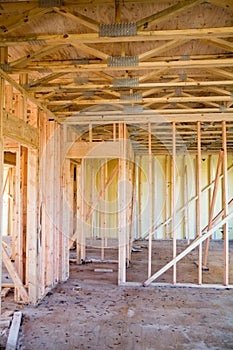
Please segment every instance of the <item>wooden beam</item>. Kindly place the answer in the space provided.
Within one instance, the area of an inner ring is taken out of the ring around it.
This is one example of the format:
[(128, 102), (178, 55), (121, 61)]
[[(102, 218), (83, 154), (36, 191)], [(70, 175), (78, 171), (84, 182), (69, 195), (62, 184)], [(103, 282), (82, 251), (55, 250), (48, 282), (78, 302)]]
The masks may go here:
[(182, 252), (174, 258), (167, 264), (148, 279), (143, 283), (143, 286), (147, 286), (156, 279), (182, 259), (194, 249), (200, 245), (202, 243), (209, 237), (219, 228), (221, 227), (233, 217), (233, 212), (227, 215), (224, 219), (223, 219), (210, 230), (200, 237), (199, 237), (194, 241)]
[(23, 145), (32, 147), (37, 149), (38, 145), (38, 130), (29, 124), (13, 115), (9, 113), (3, 112), (3, 134), (4, 136), (16, 141)]
[(39, 244), (38, 229), (38, 208), (39, 178), (38, 159), (39, 155), (37, 150), (33, 149), (28, 149), (28, 172), (27, 195), (27, 273), (29, 302), (35, 305), (38, 301), (40, 284), (40, 280), (38, 270), (38, 248)]
[[(169, 114), (172, 118), (173, 115), (179, 116), (183, 115), (183, 120), (187, 118), (191, 115), (199, 116), (201, 113), (203, 116), (203, 120), (207, 115), (211, 115), (214, 120), (214, 115), (221, 115), (224, 119), (224, 116), (228, 115), (232, 115), (232, 109), (229, 107), (220, 112), (220, 108), (208, 108), (206, 107), (202, 108), (189, 108), (184, 110), (175, 108), (165, 108), (167, 109), (162, 108), (145, 110), (143, 112), (135, 114), (135, 119), (139, 115), (141, 120), (143, 117), (149, 117), (154, 116), (155, 112), (157, 114), (156, 117), (160, 124), (161, 120), (158, 115), (165, 115), (164, 120), (170, 122), (168, 118)], [(62, 111), (55, 114), (58, 115), (62, 114), (66, 118), (71, 115), (75, 115), (82, 124), (86, 119), (85, 124), (87, 124), (86, 116), (91, 117), (95, 115), (97, 119), (101, 116), (104, 123), (104, 116), (108, 116), (109, 118), (116, 115), (117, 112), (117, 117), (119, 116), (126, 115), (129, 120), (131, 120), (130, 115), (131, 114), (127, 115), (122, 109), (114, 110), (109, 111), (99, 110), (94, 113), (90, 111), (85, 111), (85, 115), (84, 117), (80, 111)], [(140, 121), (136, 121), (140, 123), (145, 123), (145, 120)], [(67, 122), (73, 119), (68, 118)]]
[[(125, 43), (130, 42), (139, 42), (162, 41), (178, 39), (195, 40), (199, 39), (222, 38), (229, 38), (233, 36), (233, 26), (228, 26), (226, 27), (212, 27), (198, 28), (178, 29), (138, 31), (136, 36), (103, 37), (99, 37), (99, 33), (85, 33), (79, 34), (67, 33), (66, 35), (62, 34), (43, 34), (39, 35), (33, 34), (15, 37), (15, 36), (0, 37), (0, 45), (4, 47), (19, 45), (23, 45), (31, 41), (45, 41), (47, 45), (68, 44), (72, 42), (91, 44)], [(97, 32), (98, 24), (95, 28)]]
[[(2, 243), (2, 238), (3, 218), (3, 186), (4, 178), (3, 180), (4, 168), (4, 148), (3, 127), (3, 112), (5, 104), (5, 93), (4, 95), (5, 89), (5, 84), (4, 79), (0, 77), (0, 292), (1, 294), (2, 286), (2, 253), (1, 249)], [(0, 316), (1, 314), (1, 297), (0, 299)], [(1, 52), (0, 53), (0, 62), (2, 61)]]
[(152, 137), (151, 130), (151, 123), (148, 123), (148, 157), (149, 155), (148, 165), (149, 169), (148, 170), (148, 201), (149, 221), (149, 231), (148, 236), (149, 234), (148, 247), (148, 279), (151, 275), (152, 254), (152, 245), (153, 225), (153, 203), (152, 194), (153, 190), (152, 183), (153, 182), (152, 175), (153, 177), (152, 170), (152, 154), (151, 141)]
[(101, 51), (94, 48), (92, 48), (84, 44), (80, 43), (71, 42), (72, 46), (78, 49), (78, 50), (81, 49), (81, 51), (82, 51), (100, 59), (106, 61), (108, 59), (109, 55)]
[(189, 191), (188, 172), (188, 168), (187, 159), (187, 155), (185, 155), (184, 158), (184, 193), (185, 213), (184, 217), (185, 221), (185, 237), (187, 240), (188, 244), (190, 244), (190, 240), (189, 219)]
[[(25, 275), (26, 265), (25, 267), (26, 247), (26, 239), (25, 235), (26, 229), (26, 212), (27, 202), (25, 199), (27, 195), (26, 191), (27, 181), (27, 163), (28, 165), (27, 156), (27, 148), (22, 146), (18, 146), (16, 162), (16, 181), (15, 185), (16, 189), (15, 200), (15, 220), (13, 240), (13, 253), (15, 257), (15, 266), (20, 279), (25, 284), (26, 282)], [(20, 296), (17, 286), (14, 293), (14, 298), (16, 301), (20, 301)]]
[[(170, 182), (169, 177), (170, 179), (169, 173), (169, 169), (171, 169), (171, 167), (169, 167), (170, 163), (170, 156), (166, 155), (165, 158), (165, 223), (166, 221), (165, 228), (165, 235), (166, 239), (170, 238), (169, 231), (169, 226), (170, 210), (169, 191), (170, 186)], [(158, 228), (157, 226), (156, 228)]]
[(28, 11), (24, 11), (19, 17), (18, 15), (10, 18), (12, 23), (6, 24), (2, 27), (0, 29), (3, 33), (1, 34), (7, 34), (27, 23), (34, 19), (40, 18), (47, 13), (49, 13), (53, 10), (51, 8), (37, 9), (39, 8), (34, 8)]
[(59, 14), (65, 17), (70, 19), (79, 24), (81, 24), (93, 30), (98, 32), (99, 30), (99, 23), (96, 21), (79, 13), (78, 15), (76, 11), (74, 15), (74, 13), (73, 9), (67, 7), (63, 7), (57, 8), (58, 7), (53, 7), (53, 10)]
[[(62, 174), (61, 194), (62, 210), (61, 234), (60, 239), (60, 258), (59, 281), (66, 281), (69, 276), (69, 240), (70, 234), (74, 232), (73, 230), (76, 229), (76, 224), (75, 220), (77, 220), (76, 214), (77, 202), (77, 192), (75, 187), (77, 179), (77, 172), (75, 173), (76, 177), (74, 180), (74, 169), (76, 169), (76, 165), (71, 165), (70, 159), (64, 159), (63, 156), (64, 154), (62, 149), (61, 152), (61, 159), (63, 159)], [(61, 148), (63, 147), (65, 139), (65, 128), (60, 128), (61, 136)]]
[[(216, 86), (229, 87), (233, 85), (233, 80), (222, 80), (202, 81), (198, 80), (186, 81), (181, 81), (180, 82), (178, 78), (171, 81), (165, 82), (159, 82), (139, 83), (138, 86), (134, 87), (135, 90), (140, 89), (150, 89), (167, 88), (182, 87), (186, 88), (193, 87), (215, 87), (217, 91), (223, 93), (230, 95), (230, 91), (228, 91), (223, 89), (217, 90)], [(114, 86), (110, 83), (112, 83), (112, 77), (111, 80), (109, 78), (109, 84), (93, 84), (89, 83), (80, 85), (75, 84), (63, 85), (45, 85), (42, 80), (35, 81), (35, 85), (39, 84), (35, 87), (33, 83), (31, 83), (29, 88), (27, 88), (27, 92), (51, 92), (55, 91), (68, 92), (72, 91), (73, 92), (85, 91), (103, 89), (114, 89)], [(138, 81), (142, 81), (153, 78), (156, 78), (157, 74), (155, 72), (151, 72), (151, 74), (145, 75), (140, 77)], [(51, 74), (52, 77), (58, 74)], [(45, 83), (46, 81), (45, 77), (44, 79)]]
[[(103, 197), (103, 199), (100, 211), (99, 210), (100, 219), (101, 237), (101, 260), (104, 260), (105, 250), (106, 229), (106, 207), (105, 203), (106, 199), (106, 188), (105, 190), (102, 197)], [(101, 164), (101, 188), (105, 188), (106, 163), (107, 162), (105, 162)]]
[(28, 55), (22, 57), (10, 63), (10, 68), (20, 68), (25, 67), (34, 59), (38, 59), (42, 57), (50, 54), (68, 45), (65, 44), (52, 46), (42, 48)]
[[(201, 165), (202, 161), (201, 156), (201, 126), (200, 122), (197, 122), (197, 155), (196, 159), (197, 169), (196, 168), (197, 174), (197, 191), (196, 189), (197, 195), (196, 216), (197, 234), (197, 238), (201, 237), (202, 233), (201, 226), (202, 201), (201, 194), (202, 194), (201, 187), (202, 172)], [(202, 283), (202, 244), (200, 244), (198, 248), (198, 284), (201, 285)]]
[(232, 123), (233, 112), (226, 113), (222, 112), (216, 113), (197, 113), (195, 114), (187, 112), (184, 116), (184, 110), (180, 111), (177, 113), (169, 113), (168, 111), (164, 111), (160, 114), (156, 109), (148, 113), (138, 113), (137, 115), (127, 114), (122, 114), (121, 112), (112, 114), (111, 112), (101, 112), (101, 116), (98, 112), (94, 113), (85, 113), (85, 117), (81, 114), (76, 117), (70, 117), (67, 121), (67, 117), (63, 118), (59, 118), (59, 122), (69, 125), (75, 124), (83, 125), (87, 125), (87, 115), (88, 117), (88, 121), (91, 122), (105, 124), (120, 122), (126, 122), (129, 124), (135, 124), (135, 122), (139, 124), (145, 124), (145, 121), (152, 122), (158, 124), (165, 121), (169, 123), (174, 121), (178, 123), (181, 122), (197, 122), (197, 121), (204, 122), (218, 122), (224, 120)]
[[(222, 136), (223, 158), (223, 207), (224, 213), (223, 217), (226, 218), (228, 215), (229, 210), (228, 199), (228, 181), (227, 160), (227, 140), (226, 127), (226, 123), (224, 120), (222, 123)], [(229, 224), (227, 221), (223, 227), (224, 241), (224, 284), (226, 287), (229, 283)]]
[(212, 38), (208, 39), (202, 39), (202, 41), (208, 43), (206, 44), (211, 44), (215, 46), (219, 47), (224, 50), (228, 52), (233, 52), (233, 43), (229, 41), (218, 38)]
[(84, 260), (85, 262), (86, 256), (86, 208), (87, 210), (86, 205), (86, 175), (87, 177), (86, 170), (86, 159), (84, 158), (82, 159), (81, 168), (81, 182), (80, 180), (81, 186), (81, 232), (80, 236), (81, 254), (81, 260)]
[[(214, 95), (210, 96), (196, 96), (188, 95), (190, 96), (161, 97), (143, 98), (139, 101), (133, 102), (137, 104), (146, 103), (151, 103), (155, 104), (166, 103), (166, 104), (180, 102), (198, 102), (202, 101), (203, 103), (206, 102), (233, 102), (233, 96), (222, 96), (224, 95), (218, 96)], [(119, 104), (123, 105), (132, 103), (132, 100), (122, 100), (118, 98), (107, 99), (105, 98), (101, 98), (99, 99), (91, 99), (93, 100), (88, 99), (76, 100), (77, 99), (71, 100), (64, 100), (60, 99), (55, 101), (47, 101), (44, 103), (48, 106), (63, 105), (61, 104), (72, 103), (74, 106), (77, 102), (78, 105), (86, 105), (115, 104)]]
[(44, 77), (33, 81), (29, 84), (29, 88), (25, 89), (28, 91), (32, 88), (37, 86), (39, 87), (44, 84), (48, 83), (61, 77), (62, 75), (63, 77), (63, 73), (58, 73), (60, 72), (56, 73), (48, 74), (48, 75)]
[[(210, 230), (212, 226), (212, 221), (214, 213), (215, 205), (217, 196), (217, 192), (220, 178), (221, 174), (222, 165), (223, 159), (223, 151), (221, 150), (219, 154), (218, 162), (217, 166), (215, 179), (214, 182), (214, 188), (212, 197), (211, 202), (209, 217), (208, 224), (208, 230)], [(207, 268), (207, 264), (208, 252), (209, 248), (210, 236), (206, 241), (205, 250), (203, 258), (203, 268)]]
[(126, 248), (127, 244), (126, 239), (126, 227), (127, 223), (126, 204), (126, 124), (119, 124), (119, 139), (121, 146), (121, 156), (119, 159), (118, 191), (118, 286), (126, 282)]
[[(172, 189), (171, 196), (171, 203), (172, 223), (172, 229), (171, 227), (173, 242), (173, 258), (175, 258), (177, 253), (177, 246), (176, 241), (177, 237), (176, 232), (176, 176), (177, 172), (176, 163), (176, 125), (174, 121), (172, 124), (172, 163), (171, 184), (171, 191)], [(177, 274), (176, 264), (174, 264), (173, 267), (173, 284), (176, 284)]]
[(221, 78), (225, 78), (231, 80), (233, 79), (233, 73), (229, 71), (223, 69), (211, 67), (211, 68), (206, 67), (205, 70), (214, 75), (220, 76)]
[[(139, 62), (137, 66), (116, 66), (112, 67), (103, 62), (84, 64), (74, 64), (76, 65), (64, 64), (63, 63), (62, 67), (60, 63), (45, 62), (38, 61), (32, 62), (27, 68), (23, 68), (24, 72), (31, 72), (36, 71), (40, 69), (48, 69), (55, 73), (58, 72), (65, 73), (88, 72), (92, 72), (101, 71), (105, 73), (108, 72), (119, 72), (127, 70), (129, 71), (148, 70), (160, 69), (165, 68), (169, 69), (182, 68), (192, 69), (196, 68), (200, 68), (205, 69), (210, 68), (233, 67), (233, 58), (207, 58), (205, 59), (198, 59), (167, 61), (162, 60), (160, 61), (147, 61)], [(11, 73), (17, 73), (21, 70), (12, 68)], [(2, 71), (0, 69), (0, 74), (3, 75)]]
[(119, 141), (105, 142), (106, 141), (100, 142), (82, 142), (78, 141), (74, 143), (73, 142), (70, 148), (67, 152), (66, 154), (66, 158), (74, 159), (83, 158), (119, 158), (120, 152), (120, 145)]
[(148, 59), (149, 58), (155, 57), (156, 55), (160, 55), (160, 54), (176, 47), (182, 45), (188, 41), (184, 39), (182, 40), (178, 39), (174, 39), (160, 46), (140, 54), (138, 57), (139, 61), (144, 61)]
[(17, 288), (22, 301), (24, 302), (28, 302), (29, 301), (28, 294), (25, 288), (24, 287), (22, 282), (16, 270), (7, 253), (6, 249), (2, 244), (2, 255), (3, 261), (14, 283), (15, 288)]

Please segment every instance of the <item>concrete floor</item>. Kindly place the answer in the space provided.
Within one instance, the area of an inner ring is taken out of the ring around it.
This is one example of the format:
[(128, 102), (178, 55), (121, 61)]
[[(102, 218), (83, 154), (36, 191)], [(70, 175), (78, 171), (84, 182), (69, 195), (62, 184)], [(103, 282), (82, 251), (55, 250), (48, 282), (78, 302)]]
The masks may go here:
[[(116, 263), (93, 263), (82, 265), (70, 264), (70, 278), (66, 283), (60, 284), (36, 307), (22, 307), (12, 302), (12, 295), (3, 300), (3, 311), (13, 307), (16, 311), (19, 307), (23, 313), (23, 320), (21, 328), (18, 348), (24, 350), (71, 350), (75, 349), (84, 350), (88, 349), (95, 350), (115, 349), (120, 350), (162, 350), (175, 349), (180, 350), (233, 349), (233, 290), (162, 287), (117, 287), (117, 271), (118, 267)], [(146, 278), (147, 254), (147, 242), (139, 241), (134, 244), (140, 251), (132, 254), (131, 266), (127, 271), (127, 280), (143, 282)], [(220, 284), (222, 280), (222, 270), (220, 266), (222, 262), (222, 242), (216, 242), (210, 246), (209, 264), (210, 271), (202, 275), (205, 282), (212, 283), (215, 278)], [(178, 264), (178, 282), (186, 281), (195, 283), (197, 277), (196, 252), (192, 252), (183, 262)], [(152, 271), (156, 271), (170, 256), (170, 242), (164, 242), (158, 246), (158, 242), (154, 242)], [(87, 254), (88, 258), (97, 259), (100, 255), (100, 251), (93, 247), (88, 249)], [(117, 259), (117, 249), (107, 249), (105, 259)], [(160, 277), (160, 282), (171, 282), (172, 270)], [(112, 269), (114, 272), (94, 272), (96, 268)], [(186, 242), (179, 242), (178, 249), (183, 250)], [(231, 259), (231, 279), (233, 265)], [(70, 257), (74, 257), (73, 251)]]
[[(58, 285), (37, 307), (27, 307), (23, 309), (24, 318), (20, 333), (19, 349), (26, 350), (71, 350), (75, 349), (84, 350), (88, 349), (95, 350), (115, 349), (124, 350), (162, 350), (175, 349), (180, 350), (233, 349), (233, 290), (224, 290), (189, 288), (157, 287), (117, 287), (117, 264), (103, 264), (91, 263), (84, 265), (71, 264), (70, 279), (66, 283)], [(143, 251), (132, 254), (132, 265), (127, 271), (128, 279), (133, 280), (137, 279), (143, 281), (145, 272), (147, 248), (143, 242), (137, 242), (137, 247), (140, 243)], [(197, 274), (197, 269), (193, 262), (196, 258), (195, 253), (182, 265), (185, 272), (191, 278)], [(215, 262), (221, 247), (217, 244), (211, 248), (210, 261)], [(103, 268), (112, 269), (113, 272), (104, 273), (94, 272), (94, 268)], [(212, 282), (211, 271), (204, 278)], [(89, 257), (93, 257), (96, 251), (93, 249), (89, 251)], [(112, 258), (116, 258), (116, 251), (108, 252)], [(170, 272), (163, 278), (169, 281)], [(166, 248), (161, 256), (166, 256)], [(216, 269), (215, 275), (222, 271)]]

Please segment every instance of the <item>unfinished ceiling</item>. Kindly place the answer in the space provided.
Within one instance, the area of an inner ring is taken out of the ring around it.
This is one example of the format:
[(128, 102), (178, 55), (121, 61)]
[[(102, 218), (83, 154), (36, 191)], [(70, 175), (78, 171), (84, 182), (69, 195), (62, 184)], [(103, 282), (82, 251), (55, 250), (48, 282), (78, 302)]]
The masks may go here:
[[(196, 128), (196, 121), (201, 121), (202, 151), (216, 152), (221, 148), (222, 120), (227, 121), (227, 135), (228, 149), (233, 150), (233, 0), (187, 0), (181, 1), (175, 0), (149, 1), (135, 0), (99, 0), (93, 1), (81, 0), (77, 2), (56, 0), (24, 1), (10, 1), (0, 0), (0, 47), (8, 47), (8, 56), (1, 66), (1, 75), (7, 74), (20, 84), (27, 96), (36, 100), (39, 105), (51, 112), (50, 116), (59, 122), (71, 124), (73, 128), (90, 123), (94, 126), (99, 123), (104, 124), (111, 123), (103, 128), (93, 128), (93, 140), (112, 139), (112, 122), (127, 121), (129, 135), (137, 152), (143, 152), (148, 149), (148, 122), (152, 122), (152, 152), (162, 151), (172, 146), (170, 122), (176, 122), (177, 132), (177, 149), (195, 151), (197, 147)], [(82, 139), (88, 139), (88, 134)]]

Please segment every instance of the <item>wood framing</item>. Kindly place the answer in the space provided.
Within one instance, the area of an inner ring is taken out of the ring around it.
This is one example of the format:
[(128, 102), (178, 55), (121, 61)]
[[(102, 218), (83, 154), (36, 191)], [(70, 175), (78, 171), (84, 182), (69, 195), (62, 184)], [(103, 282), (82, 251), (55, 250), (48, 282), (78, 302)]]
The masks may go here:
[[(202, 232), (201, 229), (201, 215), (202, 203), (202, 199), (201, 194), (202, 196), (201, 189), (201, 153), (201, 127), (200, 122), (197, 122), (197, 141), (198, 145), (197, 158), (197, 237), (201, 237)], [(202, 283), (202, 244), (199, 245), (198, 258), (198, 284), (201, 285)]]
[[(0, 247), (2, 246), (2, 221), (3, 215), (2, 217), (3, 211), (3, 175), (4, 171), (3, 170), (4, 158), (4, 154), (3, 133), (3, 116), (4, 96), (4, 92), (3, 94), (4, 88), (4, 79), (0, 78)], [(1, 293), (2, 287), (2, 252), (0, 248), (0, 291)], [(1, 299), (0, 301), (0, 315), (1, 313)]]
[[(2, 252), (8, 273), (13, 277), (15, 301), (36, 304), (53, 286), (69, 277), (69, 248), (76, 249), (76, 263), (80, 264), (88, 258), (89, 243), (94, 241), (99, 249), (100, 260), (108, 261), (108, 245), (114, 242), (118, 255), (118, 285), (127, 284), (127, 268), (131, 267), (133, 241), (137, 239), (144, 240), (148, 250), (144, 285), (150, 284), (170, 268), (173, 270), (171, 284), (179, 285), (180, 273), (179, 261), (197, 247), (198, 270), (194, 285), (206, 285), (203, 268), (207, 268), (207, 258), (212, 240), (218, 239), (223, 245), (223, 274), (221, 287), (231, 286), (231, 253), (229, 245), (232, 235), (232, 198), (233, 175), (231, 157), (233, 153), (233, 46), (232, 5), (230, 0), (172, 0), (166, 1), (136, 0), (113, 1), (109, 0), (77, 1), (66, 0), (61, 6), (42, 8), (38, 1), (15, 1), (1, 1), (0, 54), (0, 244), (2, 247), (2, 234), (8, 236)], [(159, 250), (159, 240), (167, 239), (171, 247), (168, 263), (154, 274), (154, 256)], [(187, 248), (179, 255), (179, 240), (187, 240)]]
[(126, 124), (119, 124), (119, 140), (121, 144), (121, 158), (119, 158), (119, 173), (118, 177), (119, 185), (118, 194), (119, 192), (118, 211), (118, 269), (118, 284), (120, 285), (126, 283), (126, 250), (127, 242), (126, 238), (127, 238), (126, 232), (127, 228), (126, 201), (126, 142)]
[(213, 234), (214, 230), (215, 230), (219, 227), (221, 227), (233, 217), (233, 212), (223, 219), (211, 229), (205, 233), (206, 234), (199, 237), (188, 246), (183, 252), (178, 255), (162, 268), (143, 283), (145, 287), (147, 286), (165, 272), (175, 264), (183, 258), (190, 252), (198, 246)]

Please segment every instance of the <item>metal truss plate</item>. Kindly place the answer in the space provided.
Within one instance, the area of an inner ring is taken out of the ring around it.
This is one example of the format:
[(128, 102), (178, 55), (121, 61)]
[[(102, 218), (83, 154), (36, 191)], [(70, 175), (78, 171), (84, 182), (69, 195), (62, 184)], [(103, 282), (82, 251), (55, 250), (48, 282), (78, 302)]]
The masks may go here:
[(60, 7), (63, 5), (63, 1), (61, 0), (39, 0), (39, 8), (45, 8)]
[(136, 22), (131, 22), (129, 23), (123, 23), (105, 24), (101, 24), (99, 27), (99, 36), (102, 37), (110, 37), (129, 36), (136, 36), (137, 34), (137, 26)]
[(94, 91), (83, 91), (83, 93), (82, 93), (84, 97), (89, 98), (87, 97), (92, 97), (96, 94), (95, 93)]
[(6, 63), (7, 64), (1, 64), (0, 67), (3, 71), (8, 72), (10, 69), (10, 65)]
[(116, 88), (135, 87), (138, 87), (139, 85), (139, 78), (115, 78), (113, 81), (113, 87)]
[(75, 78), (74, 79), (74, 83), (80, 85), (89, 83), (88, 82), (88, 77), (77, 77)]
[(107, 63), (109, 67), (117, 67), (134, 66), (138, 66), (139, 60), (138, 61), (138, 56), (109, 56), (108, 59)]
[(132, 101), (137, 102), (135, 101), (139, 102), (142, 101), (142, 93), (138, 92), (139, 93), (122, 93), (120, 96), (120, 100), (123, 101)]
[(32, 45), (41, 45), (46, 44), (46, 41), (44, 40), (32, 40), (27, 42), (29, 43), (27, 44)]
[(54, 72), (50, 69), (41, 69), (37, 71), (40, 73), (50, 73)]
[(143, 106), (139, 105), (124, 105), (123, 112), (126, 113), (142, 113), (143, 111)]

